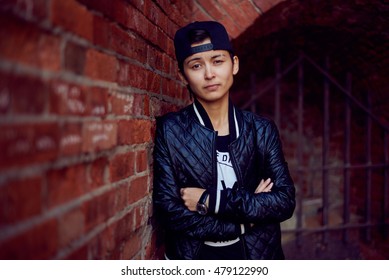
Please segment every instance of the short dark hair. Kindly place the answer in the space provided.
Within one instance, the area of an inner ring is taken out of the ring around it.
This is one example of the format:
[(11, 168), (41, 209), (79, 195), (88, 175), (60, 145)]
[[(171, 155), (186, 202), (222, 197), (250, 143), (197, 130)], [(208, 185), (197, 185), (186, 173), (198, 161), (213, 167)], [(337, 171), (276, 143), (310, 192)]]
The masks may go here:
[(208, 38), (210, 38), (210, 34), (205, 30), (201, 29), (193, 29), (195, 30), (190, 30), (188, 33), (189, 40), (190, 44), (193, 44), (200, 43), (207, 39)]

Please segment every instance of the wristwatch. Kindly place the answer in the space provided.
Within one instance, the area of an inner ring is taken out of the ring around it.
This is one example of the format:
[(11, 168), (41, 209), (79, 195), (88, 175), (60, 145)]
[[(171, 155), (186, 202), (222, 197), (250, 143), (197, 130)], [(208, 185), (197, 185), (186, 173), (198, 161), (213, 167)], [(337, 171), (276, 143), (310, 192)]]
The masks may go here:
[(206, 215), (208, 211), (208, 208), (206, 204), (206, 201), (208, 197), (209, 193), (206, 191), (204, 191), (201, 196), (197, 204), (197, 205), (196, 209), (198, 213), (202, 215)]

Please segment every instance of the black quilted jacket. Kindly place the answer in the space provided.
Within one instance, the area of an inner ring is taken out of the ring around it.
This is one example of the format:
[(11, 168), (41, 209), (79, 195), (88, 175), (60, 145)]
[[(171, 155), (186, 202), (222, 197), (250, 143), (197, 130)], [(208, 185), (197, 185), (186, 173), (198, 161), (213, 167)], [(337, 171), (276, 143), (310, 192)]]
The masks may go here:
[[(153, 198), (156, 215), (166, 230), (166, 254), (169, 259), (196, 259), (204, 240), (216, 241), (231, 240), (241, 236), (245, 249), (247, 259), (283, 259), (284, 255), (281, 246), (280, 222), (284, 221), (292, 216), (295, 206), (295, 189), (284, 158), (278, 132), (274, 123), (264, 118), (245, 111), (236, 110), (240, 136), (230, 144), (230, 155), (238, 182), (238, 188), (227, 190), (226, 198), (227, 202), (217, 215), (211, 214), (204, 216), (188, 210), (183, 203), (179, 191), (181, 187), (201, 187), (209, 189), (216, 188), (216, 153), (215, 146), (216, 132), (201, 125), (194, 112), (192, 104), (178, 112), (168, 114), (158, 119), (154, 151), (154, 183)], [(261, 179), (271, 178), (274, 185), (271, 192), (267, 193), (253, 194)], [(246, 231), (242, 236), (240, 224), (246, 224)], [(255, 224), (252, 228), (249, 224)]]

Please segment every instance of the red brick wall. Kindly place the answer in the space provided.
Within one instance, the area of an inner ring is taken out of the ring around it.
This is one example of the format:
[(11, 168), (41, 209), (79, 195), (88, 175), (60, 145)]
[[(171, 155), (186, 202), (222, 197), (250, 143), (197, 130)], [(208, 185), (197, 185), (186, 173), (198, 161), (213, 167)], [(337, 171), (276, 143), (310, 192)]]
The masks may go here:
[(152, 152), (154, 117), (187, 104), (187, 96), (176, 74), (172, 37), (178, 26), (188, 21), (185, 16), (191, 9), (182, 2), (171, 5), (168, 1), (124, 1), (66, 0), (12, 1), (1, 1), (0, 12), (0, 173), (0, 259), (87, 259), (147, 259), (156, 257), (155, 233), (150, 221), (152, 210), (151, 196), (152, 188)]
[(0, 259), (147, 259), (159, 257), (159, 243), (152, 222), (152, 154), (154, 123), (155, 117), (168, 111), (175, 110), (187, 104), (188, 96), (177, 75), (172, 37), (177, 28), (193, 20), (221, 20), (234, 38), (242, 32), (258, 17), (282, 0), (253, 1), (249, 0), (213, 1), (135, 0), (25, 0), (0, 0)]

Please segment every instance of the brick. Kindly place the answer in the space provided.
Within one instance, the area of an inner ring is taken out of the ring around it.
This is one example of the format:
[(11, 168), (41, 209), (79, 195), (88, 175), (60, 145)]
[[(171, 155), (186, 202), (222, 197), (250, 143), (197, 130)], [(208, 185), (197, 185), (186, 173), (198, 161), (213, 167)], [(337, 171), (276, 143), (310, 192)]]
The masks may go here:
[[(174, 43), (172, 39), (168, 39), (170, 40), (167, 40), (167, 53), (171, 58), (175, 58), (175, 54)], [(175, 67), (174, 71), (177, 71), (178, 67)]]
[(104, 14), (104, 12), (111, 10), (111, 3), (103, 0), (76, 0), (86, 6), (87, 8), (92, 9), (96, 11), (98, 11)]
[(129, 114), (133, 111), (134, 103), (134, 95), (132, 94), (127, 93), (123, 92), (115, 91), (112, 90), (110, 93), (109, 102), (110, 102), (111, 112), (116, 115), (125, 115)]
[(110, 148), (114, 147), (117, 143), (117, 124), (112, 121), (101, 121), (97, 122), (85, 122), (83, 126), (82, 137), (82, 152), (90, 152), (110, 149)]
[(144, 115), (146, 116), (150, 116), (150, 100), (149, 96), (146, 95), (144, 98)]
[(19, 21), (9, 16), (2, 15), (0, 18), (0, 38), (7, 38), (7, 40), (3, 40), (0, 46), (0, 57), (23, 64), (50, 70), (57, 71), (60, 69), (60, 39), (54, 36), (48, 34), (27, 23)]
[(64, 68), (68, 71), (70, 71), (78, 75), (82, 75), (84, 71), (86, 56), (86, 48), (77, 44), (71, 42), (67, 42), (65, 47), (64, 54)]
[[(148, 46), (147, 49), (148, 53), (147, 54), (147, 62), (153, 69), (162, 70), (163, 68), (163, 66), (162, 53), (154, 48), (150, 46)], [(166, 43), (166, 39), (164, 37), (165, 41)]]
[(46, 19), (48, 15), (47, 0), (34, 0), (33, 6), (26, 1), (12, 0), (1, 1), (1, 6), (0, 10), (1, 10), (7, 13), (13, 13), (22, 17), (29, 20), (33, 19), (41, 21)]
[(173, 80), (167, 79), (163, 80), (163, 82), (165, 82), (167, 88), (165, 92), (164, 90), (164, 93), (174, 98), (182, 98), (182, 94), (181, 96), (182, 90), (182, 85)]
[(143, 150), (141, 151), (137, 151), (136, 156), (136, 172), (140, 173), (141, 172), (146, 171), (148, 168), (148, 152), (147, 150)]
[(159, 29), (157, 31), (157, 41), (158, 45), (165, 54), (168, 51), (169, 47), (169, 40), (171, 40), (167, 35), (166, 33)]
[(83, 6), (75, 0), (62, 1), (60, 0), (51, 0), (51, 20), (53, 25), (62, 27), (66, 30), (70, 31), (74, 34), (76, 34), (83, 38), (87, 39), (88, 41), (92, 41), (93, 37), (93, 15)]
[[(243, 12), (240, 6), (244, 4), (242, 3), (231, 3), (230, 1), (226, 0), (220, 0), (219, 3), (228, 14), (231, 18), (232, 22), (229, 23), (226, 27), (229, 32), (232, 32), (231, 27), (233, 25), (238, 25), (240, 30), (245, 29), (246, 26), (247, 28), (247, 21), (249, 21), (254, 20), (257, 16), (256, 14), (254, 17), (250, 17)], [(252, 11), (249, 12), (255, 12), (255, 10), (253, 6), (252, 5), (251, 7)]]
[(53, 258), (58, 248), (58, 227), (56, 219), (52, 219), (37, 225), (31, 228), (26, 230), (18, 235), (10, 237), (11, 238), (0, 243), (0, 259), (17, 260), (15, 259), (28, 260), (32, 259), (41, 260)]
[(13, 109), (13, 113), (20, 114), (43, 114), (45, 110), (46, 102), (48, 98), (48, 88), (45, 83), (41, 80), (33, 77), (23, 76), (25, 77), (16, 77), (12, 80), (12, 84), (10, 89), (12, 96)]
[(86, 90), (84, 87), (77, 85), (58, 80), (56, 80), (51, 82), (50, 89), (50, 112), (55, 114), (66, 115), (82, 115), (86, 114)]
[(130, 21), (131, 21), (131, 18), (129, 16), (129, 9), (133, 8), (127, 2), (129, 1), (122, 0), (120, 1), (113, 1), (112, 6), (113, 4), (113, 17), (115, 21), (124, 26)]
[(0, 227), (6, 225), (14, 224), (16, 223), (41, 214), (42, 210), (42, 178), (38, 177), (33, 177), (20, 180), (12, 181), (3, 186), (0, 186)]
[(149, 205), (146, 203), (138, 206), (134, 209), (135, 211), (135, 230), (136, 230), (146, 225), (148, 221), (150, 216), (148, 211)]
[(61, 43), (60, 39), (54, 36), (48, 35), (41, 35), (38, 46), (37, 55), (39, 62), (38, 67), (48, 69), (54, 71), (59, 71), (61, 67), (61, 50), (60, 52)]
[(59, 147), (60, 145), (59, 152), (61, 156), (75, 155), (80, 153), (81, 152), (82, 130), (82, 124), (77, 122), (75, 123), (65, 123), (61, 125)]
[(105, 116), (108, 112), (108, 89), (104, 88), (95, 87), (91, 88), (87, 91), (87, 96), (86, 105), (87, 109), (86, 111), (88, 115), (97, 116)]
[(105, 260), (108, 259), (112, 259), (116, 254), (115, 255), (115, 250), (117, 250), (117, 245), (115, 241), (115, 232), (117, 227), (117, 223), (115, 223), (110, 225), (106, 228), (97, 236), (96, 241), (96, 247), (95, 251), (96, 255), (92, 257), (95, 259), (101, 259)]
[(84, 74), (89, 77), (94, 79), (107, 81), (110, 82), (115, 82), (116, 80), (118, 64), (116, 58), (112, 56), (102, 53), (92, 49), (87, 51), (86, 58), (85, 69)]
[(143, 34), (143, 37), (148, 41), (149, 41), (155, 45), (159, 45), (160, 42), (158, 42), (158, 35), (157, 37), (158, 30), (157, 26), (152, 23), (148, 21), (146, 23), (147, 25), (146, 34)]
[(62, 248), (68, 246), (79, 238), (84, 234), (85, 226), (84, 227), (85, 221), (84, 212), (80, 208), (76, 208), (63, 214), (58, 217), (58, 227), (59, 231), (58, 232), (59, 237), (58, 239), (59, 247)]
[(109, 48), (110, 40), (111, 27), (112, 23), (107, 19), (103, 17), (99, 16), (95, 16), (94, 18), (93, 25), (93, 44), (98, 46), (102, 46), (104, 48)]
[(128, 239), (129, 234), (131, 234), (134, 230), (135, 219), (134, 215), (135, 211), (131, 209), (131, 211), (125, 214), (120, 220), (116, 222), (116, 225), (114, 233), (114, 239), (116, 244), (122, 244), (124, 240)]
[(147, 85), (146, 89), (150, 92), (156, 93), (160, 93), (161, 87), (161, 78), (159, 74), (149, 71), (147, 71), (147, 76), (146, 81), (147, 79), (146, 87)]
[(115, 197), (114, 212), (115, 210), (114, 214), (118, 213), (122, 211), (127, 207), (128, 207), (127, 194), (128, 196), (128, 182), (127, 182), (120, 184), (114, 191)]
[(172, 73), (172, 64), (173, 64), (172, 60), (168, 55), (164, 54), (162, 54), (162, 72), (166, 73), (167, 75), (171, 75)]
[(87, 182), (86, 179), (86, 168), (82, 163), (77, 165), (69, 166), (59, 169), (55, 169), (47, 171), (47, 207), (52, 208), (64, 203), (68, 202), (79, 197), (84, 194)]
[(189, 15), (192, 15), (192, 12), (194, 8), (195, 4), (190, 1), (176, 1), (175, 4), (175, 10), (173, 10), (173, 14), (178, 13), (180, 16), (180, 18), (185, 19), (189, 17)]
[[(167, 28), (168, 22), (168, 16), (163, 13), (160, 8), (156, 6), (153, 2), (149, 0), (145, 3), (151, 3), (151, 4), (153, 8), (151, 9), (146, 8), (146, 12), (149, 11), (151, 12), (151, 15), (148, 15), (148, 18), (154, 23), (165, 33), (167, 33), (168, 27)], [(153, 14), (157, 15), (155, 18), (155, 20), (152, 20), (153, 16)]]
[(146, 120), (121, 120), (118, 124), (118, 144), (139, 144), (146, 143), (151, 141), (151, 125), (150, 121)]
[(125, 30), (122, 27), (115, 24), (111, 24), (110, 26), (109, 39), (109, 47), (113, 50), (122, 55), (127, 57), (137, 59), (138, 57), (137, 52), (134, 50), (137, 50), (137, 43), (140, 41)]
[(123, 205), (122, 201), (119, 197), (124, 190), (126, 193), (126, 188), (123, 184), (123, 186), (119, 188), (112, 189), (97, 196), (92, 197), (92, 198), (84, 203), (83, 209), (85, 217), (86, 230), (89, 231), (100, 224), (106, 222), (109, 218), (114, 216), (118, 211), (119, 208)]
[(11, 92), (13, 91), (12, 89), (12, 85), (13, 75), (5, 72), (0, 72), (0, 114), (6, 114), (11, 112), (12, 110), (12, 106), (11, 108), (13, 98)]
[(95, 188), (103, 186), (106, 182), (105, 176), (107, 167), (108, 167), (108, 160), (105, 158), (99, 158), (95, 160), (90, 164), (89, 179), (89, 184), (92, 189)]
[(245, 17), (241, 17), (245, 19), (244, 22), (244, 26), (242, 27), (246, 28), (250, 26), (260, 14), (255, 10), (253, 3), (252, 3), (248, 1), (244, 1), (239, 4), (239, 6)]
[(133, 31), (145, 39), (148, 40), (149, 23), (150, 24), (151, 24), (146, 17), (137, 10), (133, 8), (129, 7), (128, 11), (129, 15), (129, 20), (126, 27)]
[(0, 169), (8, 168), (13, 166), (30, 165), (34, 163), (42, 162), (52, 160), (56, 158), (58, 154), (58, 149), (59, 133), (57, 124), (52, 124), (49, 123), (45, 124), (29, 124), (7, 125), (1, 125), (0, 129), (2, 132), (0, 135)]
[(147, 49), (144, 41), (140, 40), (138, 37), (119, 26), (112, 24), (109, 34), (109, 48), (129, 58), (135, 59), (141, 63), (146, 63), (147, 55)]
[(177, 111), (179, 107), (175, 104), (158, 99), (154, 97), (152, 97), (150, 101), (150, 116), (155, 117), (161, 116), (169, 112), (176, 111)]
[(128, 178), (132, 175), (133, 175), (135, 171), (134, 168), (135, 162), (134, 160), (135, 156), (133, 152), (127, 152), (129, 153), (119, 154), (115, 155), (110, 161), (110, 181), (113, 182)]
[(137, 88), (146, 89), (147, 86), (145, 82), (147, 79), (147, 70), (142, 67), (135, 65), (127, 63), (129, 62), (120, 61), (119, 64), (118, 74), (117, 81), (119, 85), (127, 87), (127, 86), (131, 86)]
[(40, 114), (44, 113), (46, 105), (46, 100), (48, 96), (48, 89), (44, 82), (40, 79), (32, 76), (22, 75), (0, 72), (0, 112), (4, 113), (9, 112), (16, 114)]
[(143, 235), (142, 237), (141, 233), (138, 232), (134, 234), (130, 236), (129, 236), (128, 240), (122, 244), (123, 248), (123, 252), (121, 256), (122, 259), (133, 259), (138, 252), (139, 252), (142, 247)]
[(218, 3), (214, 0), (208, 1), (210, 0), (198, 0), (198, 2), (207, 13), (211, 16), (216, 19), (221, 19), (225, 16), (225, 12), (221, 9)]
[(143, 177), (139, 177), (132, 180), (130, 186), (129, 185), (128, 203), (131, 204), (138, 201), (143, 198), (149, 193), (148, 190), (148, 176), (141, 176)]

